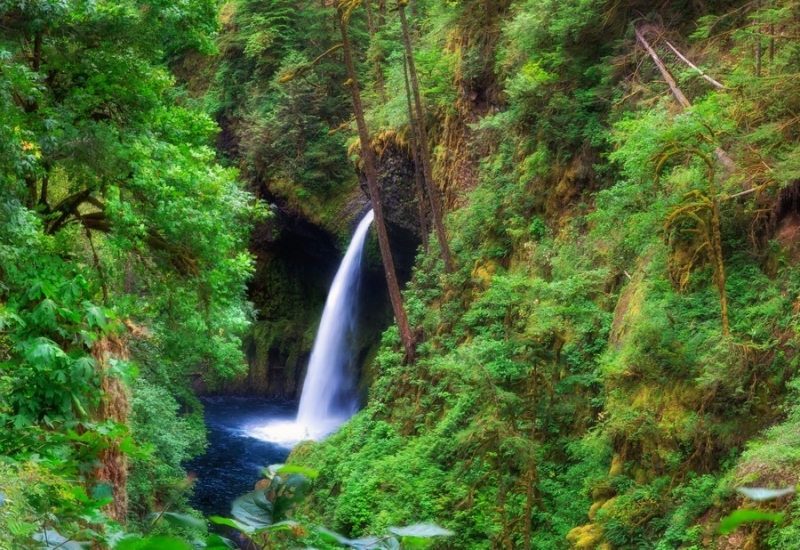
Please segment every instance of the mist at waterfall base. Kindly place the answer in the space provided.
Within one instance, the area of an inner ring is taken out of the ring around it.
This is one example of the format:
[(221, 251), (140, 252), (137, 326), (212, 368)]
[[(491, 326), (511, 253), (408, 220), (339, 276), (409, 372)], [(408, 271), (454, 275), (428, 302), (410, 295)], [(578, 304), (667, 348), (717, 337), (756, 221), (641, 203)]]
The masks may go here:
[(252, 437), (288, 447), (292, 447), (301, 440), (311, 439), (318, 440), (329, 434), (353, 415), (358, 408), (358, 397), (354, 378), (353, 351), (357, 320), (357, 302), (361, 271), (361, 260), (367, 234), (374, 215), (371, 209), (358, 225), (330, 288), (311, 355), (301, 396), (297, 418), (292, 421), (271, 419), (263, 425), (249, 429), (247, 433)]

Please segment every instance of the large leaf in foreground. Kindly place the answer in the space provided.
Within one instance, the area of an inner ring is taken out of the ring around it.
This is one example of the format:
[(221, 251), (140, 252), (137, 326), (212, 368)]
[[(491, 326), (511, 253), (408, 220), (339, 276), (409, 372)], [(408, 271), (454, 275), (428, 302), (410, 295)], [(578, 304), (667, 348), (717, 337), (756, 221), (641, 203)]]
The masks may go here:
[(770, 489), (758, 487), (739, 487), (735, 490), (748, 498), (755, 501), (761, 501), (774, 499), (792, 494), (797, 490), (793, 487), (789, 487), (781, 489)]
[(440, 536), (452, 536), (454, 533), (435, 524), (415, 524), (404, 527), (389, 527), (388, 531), (401, 537), (430, 538)]
[(239, 497), (233, 501), (232, 506), (231, 513), (234, 518), (240, 522), (253, 528), (260, 528), (272, 525), (274, 505), (267, 499), (266, 490), (257, 490)]
[(273, 517), (274, 521), (283, 521), (291, 518), (295, 509), (305, 498), (311, 487), (311, 483), (305, 475), (297, 474), (291, 474), (285, 477), (279, 476), (275, 476), (267, 489), (267, 494), (272, 500), (274, 504), (273, 511)]
[(771, 521), (777, 523), (783, 522), (783, 514), (779, 513), (770, 513), (757, 510), (739, 509), (734, 511), (728, 516), (721, 520), (718, 532), (723, 535), (729, 534), (739, 527), (740, 525), (757, 521)]

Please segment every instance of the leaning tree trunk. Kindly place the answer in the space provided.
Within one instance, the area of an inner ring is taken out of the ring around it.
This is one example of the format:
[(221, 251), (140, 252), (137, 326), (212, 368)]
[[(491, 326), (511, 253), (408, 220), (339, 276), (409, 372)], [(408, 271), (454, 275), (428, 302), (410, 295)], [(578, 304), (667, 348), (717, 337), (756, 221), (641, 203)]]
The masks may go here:
[(404, 55), (404, 61), (403, 65), (406, 97), (411, 141), (412, 157), (414, 164), (414, 170), (416, 193), (418, 205), (420, 230), (423, 244), (423, 249), (427, 255), (428, 249), (428, 233), (425, 213), (424, 196), (424, 182), (420, 164), (419, 145), (417, 140), (413, 110), (411, 100), (411, 91), (408, 77), (407, 60)]
[[(678, 86), (677, 83), (668, 70), (655, 51), (647, 41), (639, 28), (634, 28), (635, 35), (648, 53), (670, 88), (675, 98), (682, 108), (687, 108), (691, 107), (691, 103)], [(715, 147), (714, 154), (729, 174), (735, 170), (735, 163), (725, 151), (720, 147)]]
[(453, 262), (443, 222), (442, 208), (437, 189), (433, 179), (431, 162), (428, 147), (428, 139), (424, 121), (424, 113), (410, 39), (409, 27), (405, 12), (406, 0), (398, 0), (398, 12), (400, 16), (403, 38), (416, 113), (415, 121), (417, 127), (416, 136), (419, 142), (419, 156), (421, 156), (425, 184), (427, 188), (431, 209), (431, 215), (444, 260), (447, 273), (453, 272)]
[(349, 37), (345, 12), (340, 4), (338, 8), (338, 19), (342, 39), (345, 62), (359, 136), (362, 157), (369, 191), (374, 211), (375, 225), (389, 292), (391, 304), (396, 318), (402, 341), (409, 362), (413, 362), (415, 353), (414, 342), (407, 316), (404, 308), (390, 248), (383, 211), (377, 184), (377, 176), (360, 96), (352, 54), (352, 48)]

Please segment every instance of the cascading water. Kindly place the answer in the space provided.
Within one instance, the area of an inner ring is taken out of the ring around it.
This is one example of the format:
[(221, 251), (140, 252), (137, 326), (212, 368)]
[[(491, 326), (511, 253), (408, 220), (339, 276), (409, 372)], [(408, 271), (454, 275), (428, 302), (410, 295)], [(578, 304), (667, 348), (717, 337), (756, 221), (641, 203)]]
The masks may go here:
[(310, 434), (330, 431), (351, 417), (358, 407), (352, 376), (352, 350), (356, 321), (358, 288), (360, 280), (360, 267), (363, 247), (369, 227), (373, 219), (373, 211), (369, 210), (358, 226), (330, 289), (312, 351), (302, 392), (297, 420), (298, 425), (307, 428)]
[(253, 437), (289, 446), (303, 439), (318, 439), (330, 433), (354, 414), (357, 409), (357, 397), (352, 376), (352, 349), (356, 325), (358, 288), (360, 280), (360, 267), (363, 249), (369, 227), (375, 214), (370, 210), (359, 224), (334, 279), (326, 301), (317, 335), (312, 351), (302, 392), (297, 419), (293, 422), (279, 421), (247, 430)]

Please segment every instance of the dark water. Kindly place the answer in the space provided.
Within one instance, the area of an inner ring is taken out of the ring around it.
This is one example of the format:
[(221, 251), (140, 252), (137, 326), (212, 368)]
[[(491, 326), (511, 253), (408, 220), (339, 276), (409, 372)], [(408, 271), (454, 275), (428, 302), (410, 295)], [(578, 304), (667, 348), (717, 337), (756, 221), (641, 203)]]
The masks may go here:
[(205, 420), (208, 431), (208, 448), (206, 454), (185, 464), (186, 471), (195, 474), (197, 478), (194, 484), (194, 494), (190, 502), (193, 507), (202, 511), (206, 516), (215, 515), (230, 517), (230, 504), (233, 499), (254, 489), (255, 483), (263, 477), (262, 470), (270, 464), (282, 463), (290, 453), (288, 448), (250, 437), (245, 432), (250, 427), (257, 426), (274, 419), (294, 419), (297, 411), (297, 403), (239, 397), (211, 397), (201, 399), (205, 408)]

